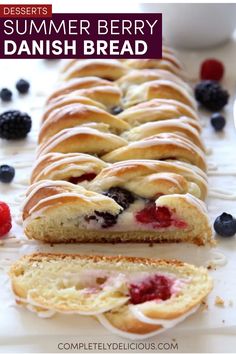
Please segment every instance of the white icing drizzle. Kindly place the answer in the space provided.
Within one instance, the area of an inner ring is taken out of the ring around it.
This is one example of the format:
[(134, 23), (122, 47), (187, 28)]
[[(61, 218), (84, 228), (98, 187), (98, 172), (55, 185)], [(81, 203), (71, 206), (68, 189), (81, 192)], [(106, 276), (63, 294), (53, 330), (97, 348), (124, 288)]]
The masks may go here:
[(11, 187), (13, 187), (17, 189), (21, 189), (26, 187), (26, 184), (18, 183), (13, 182), (11, 185)]
[(218, 168), (217, 164), (209, 162), (208, 163), (208, 171), (214, 171), (218, 170)]
[(56, 311), (52, 310), (47, 310), (37, 311), (35, 307), (33, 305), (29, 304), (27, 304), (26, 307), (29, 311), (37, 314), (39, 318), (44, 318), (44, 319), (53, 317), (56, 313)]
[(213, 198), (216, 198), (226, 200), (236, 200), (236, 194), (230, 193), (225, 192), (217, 189), (212, 189), (210, 188), (209, 192), (209, 196)]
[(206, 148), (205, 152), (207, 153), (205, 154), (209, 156), (213, 154), (213, 149), (211, 148)]
[(63, 186), (71, 188), (72, 187), (71, 183), (64, 181), (54, 181), (47, 180), (43, 181), (40, 181), (34, 184), (32, 189), (29, 193), (24, 200), (22, 207), (22, 210), (28, 202), (35, 193), (42, 188), (50, 186)]
[[(57, 309), (51, 309), (39, 303), (31, 298), (30, 293), (28, 293), (27, 298), (22, 298), (14, 294), (15, 300), (22, 302), (26, 307), (29, 310), (35, 313), (40, 317), (48, 318), (51, 317), (57, 313), (60, 313), (66, 315), (74, 315), (91, 316), (95, 316), (100, 314), (111, 310), (117, 307), (119, 307), (123, 305), (128, 301), (128, 296), (127, 298), (123, 298), (119, 301), (118, 302), (117, 300), (115, 304), (109, 306), (105, 306), (101, 309), (97, 311), (83, 311), (73, 310), (61, 311)], [(34, 307), (40, 307), (40, 310), (38, 310)], [(41, 316), (42, 312), (45, 316)]]
[(16, 251), (15, 247), (7, 247), (3, 246), (5, 247), (0, 247), (0, 252), (9, 253), (15, 253)]
[[(111, 324), (103, 314), (96, 316), (100, 323), (109, 331), (121, 337), (123, 337), (132, 340), (140, 340), (149, 338), (161, 333), (174, 326), (178, 323), (182, 321), (189, 316), (195, 312), (199, 307), (199, 305), (194, 308), (182, 316), (179, 316), (178, 319), (170, 320), (167, 321), (169, 322), (161, 322), (164, 320), (160, 320), (160, 325), (164, 325), (166, 326), (158, 330), (145, 334), (141, 335), (142, 334), (135, 334), (126, 332), (118, 329)], [(143, 319), (144, 319), (142, 316), (142, 321), (140, 322), (144, 322)], [(147, 319), (146, 316), (145, 319)], [(136, 315), (137, 317), (137, 312)]]
[[(18, 169), (23, 168), (27, 168), (32, 166), (33, 160), (31, 162), (27, 161), (28, 162), (24, 162), (17, 160), (11, 160), (11, 163), (14, 167)], [(0, 164), (1, 165), (5, 163), (5, 161), (1, 161)]]
[(46, 201), (48, 201), (58, 199), (65, 197), (72, 197), (72, 198), (74, 197), (78, 198), (79, 194), (78, 193), (68, 192), (64, 192), (66, 193), (62, 193), (54, 195), (53, 195), (49, 197), (42, 199), (35, 205), (29, 210), (29, 214), (32, 214), (36, 208), (40, 206), (40, 205)]
[(14, 237), (11, 237), (1, 240), (1, 244), (3, 245), (10, 244), (16, 244), (16, 245), (20, 243), (20, 240)]
[(123, 145), (127, 145), (127, 141), (118, 136), (110, 133), (107, 133), (99, 131), (99, 130), (88, 127), (78, 126), (80, 127), (75, 127), (67, 129), (65, 129), (56, 134), (45, 143), (46, 144), (41, 145), (40, 149), (37, 151), (41, 154), (42, 153), (44, 154), (51, 151), (54, 148), (65, 140), (75, 135), (84, 134), (90, 135), (92, 140), (93, 136), (97, 136), (103, 139), (107, 139), (114, 143), (114, 145), (118, 142), (119, 146)]
[(0, 268), (4, 269), (9, 267), (12, 263), (9, 259), (1, 259), (0, 262)]
[(179, 322), (184, 320), (184, 319), (192, 314), (198, 309), (200, 305), (198, 305), (194, 307), (186, 313), (183, 315), (177, 317), (170, 320), (166, 319), (156, 319), (145, 316), (141, 310), (139, 306), (135, 305), (130, 305), (129, 308), (132, 313), (139, 321), (150, 324), (156, 325), (160, 325), (166, 329), (170, 328), (174, 326), (179, 323)]
[(126, 100), (128, 104), (132, 104), (139, 103), (141, 99), (144, 100), (145, 98), (146, 91), (148, 92), (149, 88), (156, 85), (159, 86), (163, 85), (164, 86), (168, 86), (173, 88), (179, 92), (186, 98), (188, 102), (187, 104), (192, 108), (196, 108), (196, 104), (194, 100), (187, 90), (182, 86), (172, 81), (168, 80), (160, 79), (162, 80), (155, 80), (150, 82), (146, 82), (136, 87), (131, 87), (131, 88), (127, 90)]
[(208, 172), (208, 175), (211, 176), (236, 176), (236, 171), (214, 171), (212, 170)]
[(218, 251), (214, 250), (211, 250), (210, 254), (212, 255), (211, 259), (206, 262), (205, 265), (206, 267), (213, 266), (219, 266), (221, 267), (226, 265), (227, 264), (227, 260), (226, 256), (222, 253)]
[[(107, 166), (107, 164), (101, 160), (92, 156), (87, 155), (89, 156), (81, 156), (63, 157), (44, 168), (38, 176), (40, 176), (44, 174), (48, 174), (50, 178), (52, 178), (58, 173), (57, 171), (53, 172), (56, 168), (62, 166), (60, 165), (65, 165), (62, 170), (65, 173), (72, 170), (78, 170), (76, 171), (86, 172), (88, 171), (93, 172), (97, 170), (101, 170), (102, 168)], [(41, 161), (38, 161), (37, 164), (38, 166)]]

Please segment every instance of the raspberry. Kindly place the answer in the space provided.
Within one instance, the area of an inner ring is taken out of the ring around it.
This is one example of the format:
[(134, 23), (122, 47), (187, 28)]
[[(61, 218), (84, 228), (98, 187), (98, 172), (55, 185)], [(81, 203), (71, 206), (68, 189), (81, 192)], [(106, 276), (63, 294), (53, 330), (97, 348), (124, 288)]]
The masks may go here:
[(10, 210), (7, 204), (3, 202), (0, 202), (0, 237), (5, 235), (10, 231), (12, 226), (11, 221), (11, 217)]
[(221, 61), (220, 61), (216, 59), (206, 59), (201, 65), (200, 74), (201, 80), (211, 80), (220, 81), (222, 78), (224, 74), (224, 66)]
[(171, 214), (168, 208), (164, 207), (156, 207), (155, 203), (150, 203), (143, 209), (136, 214), (136, 220), (144, 224), (153, 223), (155, 223), (154, 227), (168, 227), (170, 226), (172, 221), (171, 218)]
[(171, 225), (171, 214), (168, 208), (164, 207), (160, 207), (156, 208), (156, 218), (160, 224), (161, 227), (167, 227)]
[(147, 301), (158, 300), (164, 300), (162, 301), (169, 299), (171, 296), (171, 288), (173, 283), (172, 280), (164, 276), (159, 275), (155, 275), (151, 277), (140, 283), (136, 284), (131, 284), (129, 288), (130, 302), (133, 304), (139, 304), (143, 303)]

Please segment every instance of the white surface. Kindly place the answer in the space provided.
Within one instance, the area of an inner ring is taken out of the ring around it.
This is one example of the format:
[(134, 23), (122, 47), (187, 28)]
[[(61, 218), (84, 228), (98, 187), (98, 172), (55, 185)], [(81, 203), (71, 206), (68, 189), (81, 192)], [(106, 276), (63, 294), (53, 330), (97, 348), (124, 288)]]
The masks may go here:
[[(214, 290), (210, 296), (208, 302), (209, 308), (196, 314), (172, 330), (147, 341), (156, 343), (166, 341), (171, 342), (174, 337), (179, 345), (179, 352), (234, 352), (236, 341), (236, 279), (235, 275), (236, 265), (236, 237), (226, 240), (219, 239), (219, 244), (217, 248), (211, 251), (206, 248), (189, 245), (157, 245), (153, 247), (146, 245), (99, 245), (47, 246), (41, 246), (33, 242), (21, 245), (7, 242), (0, 247), (0, 273), (0, 352), (22, 352), (57, 351), (57, 344), (62, 341), (71, 342), (114, 342), (125, 343), (128, 341), (110, 334), (100, 325), (94, 319), (76, 316), (67, 316), (57, 315), (51, 319), (40, 319), (32, 313), (15, 306), (6, 274), (8, 264), (20, 255), (34, 250), (63, 251), (70, 252), (138, 255), (165, 258), (172, 257), (182, 259), (197, 264), (206, 264), (216, 251), (226, 256), (228, 264), (211, 271), (215, 284)], [(25, 190), (21, 183), (25, 183), (30, 171), (33, 160), (37, 134), (36, 132), (42, 106), (48, 91), (56, 77), (58, 62), (53, 60), (49, 62), (36, 60), (1, 60), (0, 64), (1, 74), (1, 86), (14, 87), (16, 80), (22, 77), (31, 81), (32, 88), (31, 94), (19, 99), (15, 91), (13, 103), (1, 105), (1, 110), (17, 108), (27, 111), (32, 115), (34, 122), (32, 131), (27, 139), (19, 143), (0, 141), (0, 164), (7, 163), (17, 166), (17, 162), (29, 164), (28, 168), (16, 168), (16, 177), (13, 184), (8, 186), (0, 185), (0, 199), (7, 201), (12, 208), (15, 217), (18, 213), (18, 207), (15, 203), (15, 198)], [(209, 156), (209, 163), (218, 165), (218, 171), (236, 172), (235, 154), (236, 144), (236, 133), (233, 125), (232, 108), (232, 101), (234, 97), (236, 76), (235, 65), (236, 44), (232, 42), (214, 51), (195, 53), (179, 53), (186, 65), (191, 77), (196, 77), (199, 65), (203, 58), (215, 56), (223, 60), (227, 70), (224, 84), (231, 93), (231, 103), (227, 108), (227, 127), (224, 134), (216, 134), (210, 126), (208, 117), (203, 113), (203, 122), (205, 126), (203, 136), (208, 148), (213, 149), (213, 154)], [(212, 220), (224, 210), (236, 215), (236, 201), (209, 199), (209, 212)], [(231, 192), (236, 190), (236, 180), (235, 175), (230, 176), (210, 177), (210, 186)], [(22, 237), (22, 229), (15, 224), (10, 236)], [(225, 308), (216, 307), (214, 303), (217, 294), (225, 301)]]
[[(207, 48), (218, 45), (222, 43), (230, 38), (236, 26), (236, 4), (191, 4), (171, 4), (167, 3), (163, 4), (146, 3), (141, 5), (141, 9), (145, 12), (160, 12), (163, 16), (163, 36), (169, 44), (176, 47), (196, 49), (201, 48)], [(179, 19), (184, 18), (184, 21)]]

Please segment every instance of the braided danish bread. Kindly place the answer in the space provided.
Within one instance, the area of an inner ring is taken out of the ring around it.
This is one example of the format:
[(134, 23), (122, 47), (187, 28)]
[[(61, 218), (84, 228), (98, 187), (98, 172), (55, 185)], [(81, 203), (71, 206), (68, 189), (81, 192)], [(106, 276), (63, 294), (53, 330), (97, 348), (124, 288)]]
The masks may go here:
[(189, 242), (203, 245), (211, 240), (212, 233), (204, 201), (207, 196), (207, 167), (205, 157), (205, 148), (200, 136), (201, 128), (191, 88), (185, 79), (183, 68), (171, 49), (164, 47), (162, 60), (147, 59), (115, 60), (67, 60), (60, 77), (60, 83), (48, 99), (43, 116), (38, 142), (37, 159), (32, 171), (31, 182), (23, 208), (23, 215), (25, 234), (30, 238), (52, 243), (65, 242)]
[[(186, 80), (182, 66), (171, 49), (164, 47), (162, 60), (147, 59), (115, 60), (69, 60), (65, 63), (58, 86), (47, 100), (38, 139), (37, 158), (32, 171), (30, 183), (23, 206), (23, 218), (24, 232), (28, 238), (50, 243), (89, 242), (185, 242), (203, 245), (211, 241), (212, 233), (205, 203), (208, 189), (205, 147), (201, 139), (201, 127), (191, 89)], [(174, 260), (157, 260), (145, 258), (92, 256), (39, 253), (23, 257), (13, 264), (10, 271), (12, 287), (17, 302), (43, 317), (47, 317), (55, 313), (88, 315), (95, 316), (102, 325), (117, 334), (130, 339), (144, 339), (173, 326), (195, 312), (212, 288), (212, 281), (206, 269)]]

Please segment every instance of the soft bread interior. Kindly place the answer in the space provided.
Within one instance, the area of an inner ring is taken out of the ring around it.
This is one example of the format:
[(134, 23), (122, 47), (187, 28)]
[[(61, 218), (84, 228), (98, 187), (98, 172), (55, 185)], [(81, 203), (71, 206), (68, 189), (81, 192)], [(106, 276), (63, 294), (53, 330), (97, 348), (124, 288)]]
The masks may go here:
[[(171, 214), (171, 222), (169, 227), (164, 227), (156, 228), (150, 223), (141, 223), (136, 220), (136, 212), (142, 210), (145, 205), (142, 200), (138, 200), (127, 209), (123, 211), (120, 205), (107, 196), (94, 192), (88, 191), (85, 189), (64, 181), (65, 186), (60, 182), (52, 182), (48, 181), (46, 186), (42, 186), (46, 183), (42, 181), (35, 184), (23, 209), (24, 225), (25, 234), (30, 238), (54, 243), (67, 242), (171, 242), (189, 242), (201, 245), (210, 242), (212, 233), (207, 214), (203, 202), (189, 194), (173, 194), (159, 197), (156, 201), (156, 206), (168, 208)], [(104, 220), (108, 217), (113, 219), (113, 214), (117, 220), (104, 228)], [(52, 196), (47, 195), (46, 190), (51, 193), (56, 193)], [(62, 188), (59, 190), (59, 184)]]
[[(18, 301), (44, 309), (49, 309), (66, 313), (96, 314), (106, 312), (109, 320), (116, 326), (121, 327), (127, 331), (123, 315), (129, 306), (138, 306), (146, 316), (152, 318), (171, 319), (179, 316), (198, 304), (211, 290), (212, 282), (204, 268), (199, 268), (177, 261), (152, 260), (143, 258), (88, 256), (57, 254), (35, 254), (24, 256), (11, 267), (10, 274), (13, 289)], [(183, 280), (184, 284), (177, 294), (164, 301), (149, 301), (139, 305), (129, 305), (129, 294), (128, 289), (130, 280), (134, 281), (142, 274), (148, 275), (159, 273)], [(116, 309), (111, 312), (106, 311)]]

